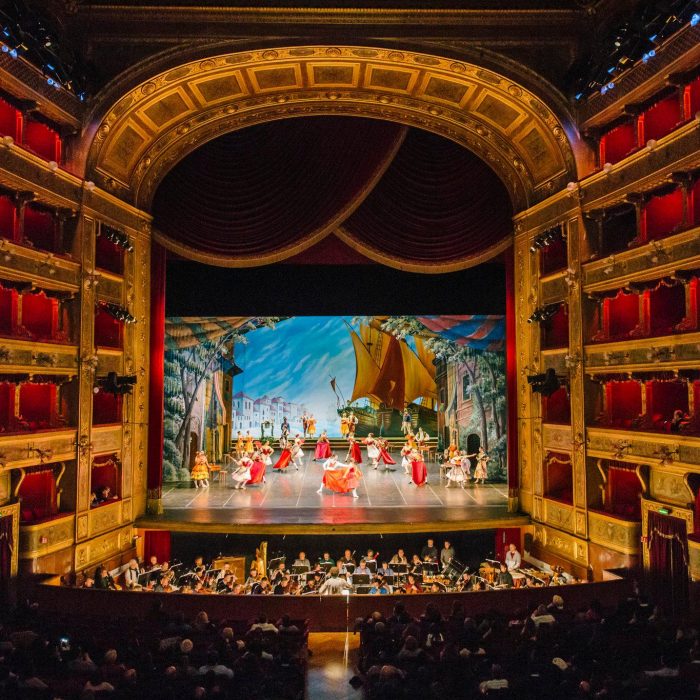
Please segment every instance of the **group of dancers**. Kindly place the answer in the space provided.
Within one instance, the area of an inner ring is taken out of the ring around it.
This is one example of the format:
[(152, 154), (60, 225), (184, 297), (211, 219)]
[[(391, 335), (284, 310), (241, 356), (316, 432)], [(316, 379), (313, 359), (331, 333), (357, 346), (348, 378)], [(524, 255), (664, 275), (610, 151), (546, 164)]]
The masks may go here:
[[(325, 490), (358, 498), (357, 489), (363, 476), (360, 466), (363, 462), (361, 445), (365, 447), (370, 467), (376, 471), (382, 466), (385, 471), (391, 471), (396, 462), (391, 455), (389, 442), (370, 433), (362, 441), (355, 438), (354, 423), (349, 419), (345, 425), (350, 427), (345, 436), (349, 447), (343, 461), (333, 451), (326, 431), (322, 432), (315, 445), (314, 460), (323, 462), (322, 480), (316, 493), (323, 494)], [(228, 456), (227, 472), (234, 490), (245, 490), (247, 486), (264, 483), (267, 466), (280, 474), (293, 467), (298, 470), (303, 466), (305, 437), (298, 433), (291, 439), (284, 430), (278, 444), (282, 452), (274, 464), (272, 459), (274, 452), (269, 440), (256, 440), (249, 434), (238, 433), (234, 454)], [(472, 454), (461, 451), (454, 445), (450, 445), (443, 453), (443, 465), (446, 469), (447, 487), (465, 487), (472, 479), (472, 458), (476, 462), (473, 476), (475, 484), (484, 483), (487, 477), (487, 464), (490, 458), (482, 447)], [(428, 471), (424, 457), (430, 436), (420, 427), (416, 434), (409, 431), (406, 435), (406, 442), (400, 450), (401, 465), (411, 484), (420, 487), (428, 483)], [(196, 453), (191, 475), (196, 488), (208, 488), (211, 468), (204, 451)]]

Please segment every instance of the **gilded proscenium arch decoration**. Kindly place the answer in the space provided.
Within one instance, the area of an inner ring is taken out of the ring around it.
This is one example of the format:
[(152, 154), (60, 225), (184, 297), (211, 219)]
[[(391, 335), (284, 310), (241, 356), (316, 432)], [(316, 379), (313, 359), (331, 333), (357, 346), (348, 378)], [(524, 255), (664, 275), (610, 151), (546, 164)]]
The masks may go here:
[(454, 140), (480, 156), (501, 178), (509, 192), (516, 212), (560, 189), (576, 174), (574, 155), (561, 122), (539, 98), (509, 78), (467, 62), (420, 53), (377, 48), (316, 46), (280, 48), (225, 54), (190, 62), (160, 73), (130, 91), (109, 110), (99, 126), (88, 155), (87, 172), (98, 184), (147, 211), (159, 182), (176, 163), (205, 142), (227, 132), (268, 121), (298, 116), (346, 114), (387, 120), (428, 130)]

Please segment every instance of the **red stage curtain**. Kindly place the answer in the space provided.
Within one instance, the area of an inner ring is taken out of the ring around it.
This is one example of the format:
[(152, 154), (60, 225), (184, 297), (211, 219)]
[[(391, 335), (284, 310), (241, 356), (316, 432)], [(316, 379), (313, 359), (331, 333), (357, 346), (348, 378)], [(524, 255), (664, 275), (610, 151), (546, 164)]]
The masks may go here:
[(12, 241), (16, 240), (16, 230), (17, 210), (13, 201), (7, 196), (0, 196), (0, 236)]
[(225, 254), (253, 256), (282, 249), (327, 224), (352, 203), (374, 177), (378, 167), (393, 152), (405, 133), (405, 127), (385, 121), (344, 117), (309, 117), (266, 123), (224, 135), (196, 150), (170, 171), (157, 191), (153, 205), (156, 227), (168, 235), (199, 250)]
[(12, 555), (14, 543), (13, 538), (13, 519), (11, 515), (0, 517), (0, 580), (7, 582), (11, 575)]
[(608, 468), (606, 490), (606, 511), (628, 518), (641, 519), (641, 505), (640, 501), (641, 485), (633, 467), (629, 465), (623, 465), (617, 466), (610, 464)]
[(654, 601), (665, 609), (668, 614), (675, 614), (687, 610), (688, 592), (688, 548), (686, 523), (684, 520), (650, 511), (648, 515), (647, 538), (650, 557), (650, 581), (654, 595)]
[(164, 431), (164, 358), (165, 324), (166, 253), (164, 248), (154, 243), (151, 250), (151, 287), (150, 350), (149, 403), (149, 419), (147, 485), (149, 498), (159, 499), (161, 495), (163, 459)]
[(500, 241), (512, 231), (512, 207), (505, 187), (489, 166), (470, 151), (448, 140), (420, 130), (410, 130), (400, 150), (381, 180), (361, 206), (343, 225), (354, 238), (378, 250), (400, 258), (421, 261), (442, 262), (466, 257)]
[(22, 482), (18, 494), (21, 501), (21, 521), (39, 521), (54, 516), (57, 512), (56, 497), (57, 493), (55, 476), (53, 468), (46, 469), (41, 468), (28, 472)]
[(542, 346), (546, 349), (553, 348), (568, 347), (569, 341), (569, 331), (568, 304), (562, 303), (559, 308), (553, 316), (547, 320), (541, 323), (542, 335)]
[(681, 107), (681, 102), (677, 93), (674, 93), (662, 99), (642, 113), (639, 118), (642, 126), (643, 142), (644, 143), (651, 139), (658, 139), (668, 134), (672, 131), (682, 122), (683, 118)]
[(509, 497), (518, 497), (519, 481), (518, 423), (517, 390), (518, 375), (517, 368), (515, 290), (515, 272), (514, 247), (512, 246), (505, 251), (506, 322), (506, 386), (507, 408), (507, 464)]
[(123, 336), (123, 324), (102, 308), (98, 308), (96, 312), (94, 333), (95, 345), (103, 347), (118, 349), (122, 348)]
[(623, 159), (638, 147), (637, 140), (637, 128), (635, 122), (628, 122), (619, 125), (603, 135), (600, 141), (600, 165), (601, 167), (606, 163), (614, 164)]
[(156, 556), (159, 563), (166, 561), (170, 561), (171, 551), (171, 535), (170, 531), (159, 531), (145, 530), (144, 549), (144, 557), (147, 562), (151, 556)]

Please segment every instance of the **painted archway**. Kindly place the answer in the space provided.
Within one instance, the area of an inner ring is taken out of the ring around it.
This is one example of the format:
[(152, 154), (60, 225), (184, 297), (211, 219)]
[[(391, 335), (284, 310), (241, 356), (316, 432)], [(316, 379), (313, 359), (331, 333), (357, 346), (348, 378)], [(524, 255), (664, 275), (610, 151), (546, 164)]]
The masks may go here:
[[(166, 69), (130, 90), (107, 111), (98, 127), (87, 156), (86, 173), (101, 186), (142, 209), (149, 210), (158, 184), (175, 165), (202, 144), (228, 132), (269, 121), (312, 115), (348, 115), (390, 121), (426, 130), (451, 139), (479, 156), (503, 181), (516, 212), (557, 191), (576, 175), (576, 166), (573, 149), (561, 120), (538, 96), (510, 78), (472, 63), (423, 53), (368, 47), (293, 46), (215, 55)], [(197, 252), (169, 239), (166, 232), (155, 232), (159, 242), (185, 256), (197, 258)], [(289, 250), (291, 256), (335, 229), (331, 226)], [(508, 246), (510, 236), (489, 245), (487, 258)], [(461, 268), (484, 260), (484, 254), (461, 262)], [(208, 259), (215, 264), (236, 265), (242, 261)], [(378, 251), (367, 251), (375, 259)]]

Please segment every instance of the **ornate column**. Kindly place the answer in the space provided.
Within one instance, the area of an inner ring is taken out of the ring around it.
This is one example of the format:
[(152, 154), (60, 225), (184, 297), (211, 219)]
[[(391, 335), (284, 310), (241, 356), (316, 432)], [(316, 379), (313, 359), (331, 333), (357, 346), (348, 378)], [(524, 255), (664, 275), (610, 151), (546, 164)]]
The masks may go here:
[(150, 362), (149, 393), (149, 423), (147, 479), (147, 511), (153, 514), (162, 513), (161, 497), (162, 489), (164, 430), (164, 362), (166, 250), (161, 246), (153, 242), (151, 250)]
[(517, 512), (519, 508), (519, 465), (518, 442), (518, 406), (516, 329), (514, 247), (512, 245), (505, 253), (506, 314), (505, 323), (506, 359), (507, 433), (508, 494), (508, 508), (510, 512)]

